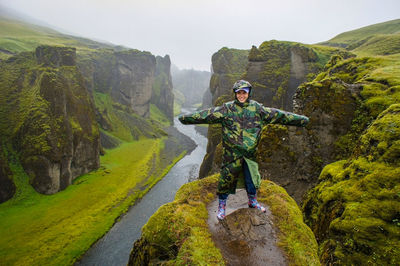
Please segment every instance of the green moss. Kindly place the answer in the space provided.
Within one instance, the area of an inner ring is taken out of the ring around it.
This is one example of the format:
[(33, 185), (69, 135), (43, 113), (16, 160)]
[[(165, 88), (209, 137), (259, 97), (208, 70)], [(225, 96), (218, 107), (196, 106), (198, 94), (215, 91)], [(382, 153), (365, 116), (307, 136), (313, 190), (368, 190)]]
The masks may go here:
[(0, 52), (0, 57), (5, 59), (10, 57), (14, 54), (22, 52), (35, 50), (37, 46), (41, 45), (73, 46), (82, 51), (87, 51), (102, 47), (113, 47), (110, 45), (79, 37), (75, 37), (70, 35), (64, 35), (52, 29), (31, 24), (2, 17), (0, 20), (0, 48), (9, 52)]
[[(149, 261), (157, 261), (167, 265), (188, 265), (192, 264), (201, 265), (223, 265), (224, 263), (221, 253), (215, 246), (212, 241), (210, 233), (208, 232), (206, 204), (214, 199), (214, 195), (211, 191), (216, 189), (218, 175), (215, 175), (210, 177), (186, 184), (180, 188), (175, 197), (175, 200), (160, 207), (153, 215), (142, 229), (142, 237), (140, 241), (143, 245), (135, 247), (132, 253), (138, 255), (146, 253)], [(131, 264), (139, 263), (140, 258), (138, 261), (130, 261)]]
[(293, 198), (291, 198), (283, 188), (270, 181), (263, 180), (260, 188), (258, 192), (258, 197), (260, 201), (266, 203), (269, 207), (273, 215), (273, 222), (279, 230), (278, 238), (279, 238), (278, 244), (284, 251), (288, 258), (289, 265), (320, 265), (318, 257), (318, 246), (312, 231), (304, 224), (302, 214), (299, 208)]
[[(142, 230), (142, 238), (136, 243), (131, 255), (131, 264), (140, 263), (161, 263), (167, 265), (225, 265), (219, 250), (215, 247), (208, 229), (207, 221), (208, 217), (206, 206), (214, 198), (219, 175), (214, 175), (203, 179), (186, 184), (179, 189), (173, 202), (163, 205), (149, 220)], [(320, 265), (317, 255), (317, 245), (311, 230), (303, 223), (301, 212), (294, 200), (280, 187), (269, 181), (263, 181), (259, 193), (259, 199), (270, 206), (274, 219), (274, 223), (279, 229), (279, 245), (288, 256), (290, 265)]]
[[(242, 50), (223, 47), (216, 53), (212, 55), (212, 64), (215, 74), (227, 73), (234, 74), (238, 73), (242, 74), (246, 67), (247, 63), (247, 58), (249, 54), (249, 50)], [(210, 86), (211, 88), (211, 83)]]
[(326, 166), (320, 176), (318, 184), (307, 196), (303, 206), (308, 223), (314, 232), (320, 244), (320, 256), (323, 263), (356, 264), (394, 265), (399, 263), (400, 253), (400, 228), (398, 224), (400, 209), (399, 196), (400, 170), (399, 165), (400, 105), (396, 104), (391, 106), (381, 114), (376, 119), (361, 137), (350, 159), (337, 162)]
[(154, 120), (155, 122), (163, 127), (166, 127), (170, 125), (170, 121), (169, 120), (164, 113), (163, 113), (158, 109), (156, 105), (152, 104), (150, 106), (150, 119)]

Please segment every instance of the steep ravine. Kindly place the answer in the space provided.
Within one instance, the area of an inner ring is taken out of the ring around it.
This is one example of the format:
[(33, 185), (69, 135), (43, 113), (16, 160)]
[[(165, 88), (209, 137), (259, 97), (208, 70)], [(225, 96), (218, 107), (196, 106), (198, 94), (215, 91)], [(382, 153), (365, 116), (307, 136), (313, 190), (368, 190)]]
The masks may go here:
[(133, 242), (140, 237), (142, 227), (153, 213), (163, 204), (172, 201), (176, 192), (183, 184), (196, 178), (200, 164), (205, 153), (206, 142), (206, 138), (197, 133), (194, 126), (184, 126), (175, 118), (175, 126), (178, 131), (194, 140), (197, 146), (191, 153), (187, 155), (174, 166), (163, 179), (159, 182), (136, 204), (114, 225), (112, 229), (91, 248), (76, 265), (126, 265), (129, 258), (129, 253)]

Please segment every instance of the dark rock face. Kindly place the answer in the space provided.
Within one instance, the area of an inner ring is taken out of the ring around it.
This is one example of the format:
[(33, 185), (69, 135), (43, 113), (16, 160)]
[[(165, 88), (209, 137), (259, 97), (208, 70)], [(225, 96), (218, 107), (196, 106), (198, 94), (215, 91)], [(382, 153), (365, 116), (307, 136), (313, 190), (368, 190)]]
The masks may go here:
[(12, 174), (7, 162), (3, 155), (3, 151), (1, 145), (0, 147), (0, 203), (6, 201), (11, 198), (14, 194), (16, 190), (16, 189), (15, 185), (11, 178)]
[(171, 73), (171, 63), (170, 59), (168, 55), (164, 57), (158, 56), (156, 58), (156, 64), (155, 79), (152, 90), (153, 90), (151, 99), (151, 103), (155, 104), (168, 118), (172, 123), (173, 119), (173, 108), (174, 100), (172, 80)]
[(66, 188), (77, 177), (99, 167), (99, 152), (100, 148), (99, 133), (95, 119), (93, 103), (84, 85), (83, 77), (72, 60), (75, 56), (75, 49), (41, 46), (34, 55), (28, 53), (16, 57), (14, 61), (4, 65), (4, 76), (13, 73), (12, 78), (7, 80), (9, 84), (7, 88), (3, 88), (7, 104), (3, 107), (3, 111), (10, 116), (2, 121), (2, 131), (8, 140), (12, 141), (15, 150), (19, 153), (21, 164), (30, 177), (30, 182), (37, 191), (44, 194), (52, 194)]
[[(339, 138), (347, 133), (351, 127), (357, 107), (357, 98), (353, 95), (351, 91), (339, 83), (330, 80), (326, 80), (321, 84), (307, 84), (303, 85), (303, 89), (296, 94), (294, 104), (295, 105), (294, 112), (306, 115), (310, 118), (310, 124), (305, 128), (301, 128), (270, 125), (264, 128), (261, 140), (259, 144), (257, 157), (260, 168), (260, 172), (263, 178), (269, 179), (285, 187), (290, 195), (300, 202), (304, 193), (314, 185), (323, 166), (335, 160), (338, 153), (335, 143)], [(340, 90), (336, 89), (340, 86)]]
[(154, 78), (156, 66), (156, 60), (154, 56), (149, 53), (144, 53), (134, 50), (130, 51), (118, 52), (115, 53), (116, 61), (116, 68), (112, 83), (113, 85), (111, 93), (113, 99), (122, 104), (129, 106), (134, 112), (143, 117), (149, 117), (150, 113), (150, 102), (152, 94), (152, 87), (154, 82)]
[(254, 89), (252, 94), (253, 99), (267, 106), (283, 109), (288, 111), (292, 111), (292, 106), (293, 96), (297, 88), (302, 82), (306, 81), (307, 74), (316, 70), (314, 64), (317, 60), (317, 54), (311, 49), (301, 45), (292, 43), (275, 41), (269, 41), (261, 44), (259, 48), (253, 46), (249, 55), (249, 60), (244, 78), (252, 83)]

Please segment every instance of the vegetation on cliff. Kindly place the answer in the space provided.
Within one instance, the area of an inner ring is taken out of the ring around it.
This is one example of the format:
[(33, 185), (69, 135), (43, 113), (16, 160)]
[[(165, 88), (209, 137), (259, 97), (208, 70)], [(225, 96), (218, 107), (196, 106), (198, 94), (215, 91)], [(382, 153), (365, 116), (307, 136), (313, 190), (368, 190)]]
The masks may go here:
[(399, 264), (400, 252), (400, 192), (399, 188), (400, 178), (399, 158), (400, 152), (400, 104), (393, 104), (383, 112), (377, 118), (360, 137), (352, 155), (349, 159), (336, 162), (325, 167), (320, 176), (318, 185), (308, 194), (304, 206), (307, 222), (313, 230), (320, 244), (320, 256), (323, 264), (358, 264), (395, 265)]
[[(336, 155), (332, 159), (340, 160), (326, 165), (319, 176), (318, 183), (307, 195), (303, 205), (306, 221), (314, 232), (320, 245), (320, 257), (323, 264), (359, 264), (392, 265), (399, 264), (400, 250), (399, 203), (399, 138), (400, 66), (400, 58), (396, 34), (376, 35), (380, 32), (371, 31), (367, 41), (357, 42), (353, 38), (346, 47), (359, 56), (345, 59), (338, 56), (333, 57), (324, 70), (313, 82), (301, 86), (299, 93), (310, 99), (303, 105), (305, 112), (316, 109), (316, 105), (324, 112), (337, 117), (342, 116), (348, 105), (338, 99), (334, 102), (340, 105), (319, 103), (317, 97), (310, 95), (309, 91), (330, 91), (336, 95), (341, 92), (348, 91), (353, 99), (354, 112), (346, 117), (352, 119), (346, 130), (336, 136), (332, 149)], [(353, 32), (355, 37), (377, 27), (367, 27)], [(395, 27), (396, 21), (386, 23)]]

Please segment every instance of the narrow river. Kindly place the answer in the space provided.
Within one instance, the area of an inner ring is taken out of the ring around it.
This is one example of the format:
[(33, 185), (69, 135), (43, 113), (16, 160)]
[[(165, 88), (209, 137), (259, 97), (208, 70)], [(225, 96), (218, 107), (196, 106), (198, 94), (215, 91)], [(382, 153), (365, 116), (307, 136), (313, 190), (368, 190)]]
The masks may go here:
[(178, 189), (184, 184), (197, 178), (200, 166), (206, 151), (207, 139), (203, 136), (197, 133), (193, 125), (183, 125), (175, 118), (175, 127), (182, 133), (188, 136), (194, 140), (197, 146), (190, 155), (187, 155), (176, 164), (160, 182), (159, 182), (114, 225), (107, 234), (89, 249), (80, 261), (74, 265), (126, 265), (129, 259), (130, 252), (135, 241), (140, 238), (142, 226), (146, 223), (152, 214), (162, 205), (173, 200)]

